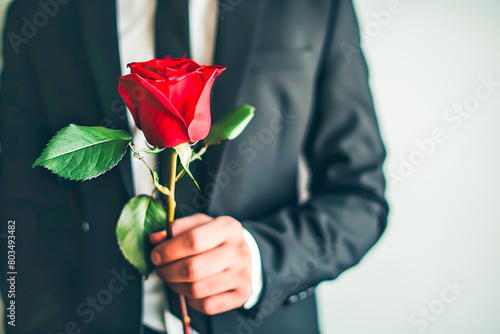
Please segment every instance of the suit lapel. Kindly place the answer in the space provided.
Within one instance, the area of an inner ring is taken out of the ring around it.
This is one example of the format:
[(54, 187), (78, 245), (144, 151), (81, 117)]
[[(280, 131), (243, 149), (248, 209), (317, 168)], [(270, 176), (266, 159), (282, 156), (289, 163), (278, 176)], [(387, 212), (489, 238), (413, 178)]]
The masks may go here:
[[(240, 100), (241, 92), (249, 72), (251, 59), (256, 45), (263, 15), (264, 0), (255, 0), (253, 1), (243, 1), (231, 11), (226, 11), (224, 6), (219, 5), (219, 16), (217, 38), (215, 51), (214, 64), (227, 67), (226, 71), (215, 81), (212, 93), (211, 107), (213, 124), (225, 114), (244, 102)], [(221, 144), (210, 148), (205, 155), (206, 175), (211, 171), (216, 173), (222, 168), (229, 143), (226, 141)], [(212, 200), (209, 206), (208, 212), (212, 211), (214, 201)]]
[(116, 12), (115, 1), (103, 0), (81, 0), (79, 2), (83, 35), (89, 63), (94, 80), (94, 84), (100, 99), (103, 116), (110, 118), (113, 122), (114, 128), (127, 129), (127, 120), (122, 113), (113, 112), (112, 109), (117, 107), (114, 104), (119, 97), (118, 90), (118, 80), (120, 76), (120, 62), (118, 46), (118, 40), (116, 24)]
[[(118, 81), (121, 74), (116, 19), (116, 10), (115, 1), (109, 0), (79, 0), (79, 6), (80, 18), (82, 26), (82, 32), (88, 59), (94, 82), (94, 86), (100, 102), (103, 120), (101, 124), (111, 128), (128, 130), (126, 110), (124, 105), (118, 93)], [(124, 184), (129, 197), (133, 197), (133, 190), (131, 166), (127, 155), (118, 166)]]
[(243, 1), (231, 11), (226, 12), (222, 12), (223, 6), (219, 7), (219, 17), (214, 60), (214, 64), (227, 67), (226, 71), (215, 81), (213, 90), (212, 101), (212, 112), (215, 122), (223, 115), (237, 106), (239, 95), (249, 70), (248, 66), (257, 40), (257, 36), (260, 29), (263, 9), (264, 0), (255, 0), (253, 1)]

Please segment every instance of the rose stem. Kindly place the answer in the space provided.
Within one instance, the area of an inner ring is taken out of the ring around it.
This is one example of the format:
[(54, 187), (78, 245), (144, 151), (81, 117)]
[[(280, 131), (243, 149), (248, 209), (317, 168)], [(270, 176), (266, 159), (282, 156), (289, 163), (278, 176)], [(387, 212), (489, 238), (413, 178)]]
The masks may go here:
[[(174, 220), (176, 203), (175, 200), (175, 191), (177, 159), (178, 153), (173, 149), (168, 149), (171, 155), (170, 160), (171, 165), (170, 180), (169, 189), (171, 194), (168, 198), (168, 219), (166, 223), (166, 229), (167, 233), (166, 238), (167, 240), (173, 238), (173, 233), (172, 229)], [(187, 313), (187, 309), (184, 295), (178, 294), (179, 302), (181, 309), (181, 313), (183, 325), (184, 334), (191, 334), (190, 325), (190, 319)]]
[(172, 228), (175, 214), (175, 209), (176, 205), (175, 200), (175, 185), (177, 162), (177, 152), (173, 149), (169, 149), (171, 166), (170, 177), (168, 188), (169, 188), (171, 194), (168, 198), (168, 218), (166, 223), (167, 239), (171, 239), (173, 236)]

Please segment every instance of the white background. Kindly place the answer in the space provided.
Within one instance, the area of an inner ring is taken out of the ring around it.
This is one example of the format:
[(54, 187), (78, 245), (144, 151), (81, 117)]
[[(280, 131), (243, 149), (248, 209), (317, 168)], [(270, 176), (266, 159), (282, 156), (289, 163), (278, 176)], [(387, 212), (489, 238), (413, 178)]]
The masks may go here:
[[(500, 82), (500, 2), (496, 0), (400, 0), (400, 10), (382, 25), (372, 13), (389, 9), (388, 0), (355, 0), (364, 40), (363, 44), (371, 72), (371, 84), (383, 137), (388, 151), (388, 158), (385, 167), (389, 183), (388, 196), (391, 207), (389, 226), (380, 241), (358, 266), (345, 272), (335, 281), (322, 283), (318, 290), (320, 315), (323, 334), (410, 334), (417, 333), (440, 334), (500, 334), (500, 287), (500, 206), (497, 202), (500, 179), (497, 174), (500, 158), (500, 86), (456, 129), (442, 118), (449, 109), (474, 95), (480, 76)], [(433, 152), (425, 156), (409, 175), (398, 179), (400, 161), (422, 156), (415, 141), (428, 140), (436, 129), (442, 129), (447, 140), (436, 145)], [(455, 294), (446, 290), (445, 280), (467, 287)], [(1, 18), (7, 1), (0, 0)], [(455, 298), (448, 304), (441, 297), (444, 290), (446, 301)], [(428, 308), (428, 320), (422, 315)]]

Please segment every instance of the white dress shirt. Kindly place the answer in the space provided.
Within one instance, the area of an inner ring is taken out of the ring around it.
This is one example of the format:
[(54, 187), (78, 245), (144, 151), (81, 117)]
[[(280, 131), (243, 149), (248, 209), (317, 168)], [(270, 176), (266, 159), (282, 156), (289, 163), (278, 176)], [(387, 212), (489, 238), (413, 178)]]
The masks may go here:
[[(121, 69), (122, 75), (130, 73), (127, 64), (133, 62), (142, 62), (155, 58), (155, 47), (154, 42), (156, 0), (117, 0), (117, 24)], [(215, 45), (217, 22), (217, 0), (189, 0), (189, 20), (190, 58), (201, 64), (212, 64)], [(178, 334), (183, 333), (182, 324), (180, 320), (169, 312), (169, 308), (162, 281), (156, 274), (152, 273), (147, 280), (143, 280), (143, 290), (142, 323), (153, 329), (163, 333), (166, 329), (169, 334)], [(262, 288), (262, 281), (261, 258), (258, 247), (254, 239), (248, 231), (244, 229), (244, 237), (250, 249), (252, 262), (252, 294), (243, 307), (249, 308), (256, 304)], [(135, 194), (150, 194), (154, 187), (147, 169), (142, 162), (135, 158), (131, 158)], [(141, 148), (145, 147), (146, 141), (142, 131), (138, 130), (129, 111), (127, 117), (134, 144)], [(145, 158), (150, 166), (155, 162), (155, 155), (145, 154)]]

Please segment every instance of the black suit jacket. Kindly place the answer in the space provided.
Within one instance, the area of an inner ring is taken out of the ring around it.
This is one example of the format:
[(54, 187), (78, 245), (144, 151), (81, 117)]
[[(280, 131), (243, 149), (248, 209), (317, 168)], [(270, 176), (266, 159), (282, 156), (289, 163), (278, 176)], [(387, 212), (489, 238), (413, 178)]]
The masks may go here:
[[(318, 331), (314, 287), (323, 281), (336, 278), (341, 272), (357, 263), (384, 231), (388, 209), (383, 195), (384, 181), (381, 169), (385, 154), (381, 141), (368, 85), (367, 69), (362, 53), (344, 54), (341, 43), (355, 44), (358, 37), (356, 21), (351, 1), (300, 0), (254, 0), (220, 4), (215, 63), (228, 67), (213, 87), (212, 108), (214, 121), (237, 105), (247, 103), (256, 106), (256, 116), (240, 137), (210, 150), (198, 172), (202, 179), (202, 194), (195, 194), (187, 177), (180, 188), (178, 216), (200, 211), (213, 215), (230, 215), (240, 220), (256, 239), (262, 256), (264, 287), (259, 303), (250, 310), (239, 309), (209, 317), (193, 312), (193, 325), (204, 333), (314, 333)], [(133, 193), (129, 155), (115, 168), (99, 178), (84, 182), (64, 181), (43, 168), (30, 168), (47, 141), (61, 128), (71, 123), (126, 129), (126, 110), (116, 90), (120, 73), (116, 26), (115, 3), (111, 0), (56, 0), (48, 10), (37, 1), (19, 0), (10, 6), (4, 37), (4, 68), (1, 85), (1, 176), (2, 276), (7, 272), (7, 220), (15, 220), (16, 254), (16, 327), (6, 326), (9, 333), (138, 333), (140, 325), (141, 279), (123, 258), (115, 242), (115, 227), (121, 208)], [(169, 7), (157, 28), (157, 56), (181, 56), (189, 52), (186, 0), (159, 0), (160, 6)], [(308, 200), (299, 203), (298, 184), (298, 158), (302, 153), (310, 171)], [(2, 297), (9, 304), (8, 286), (2, 283)]]

